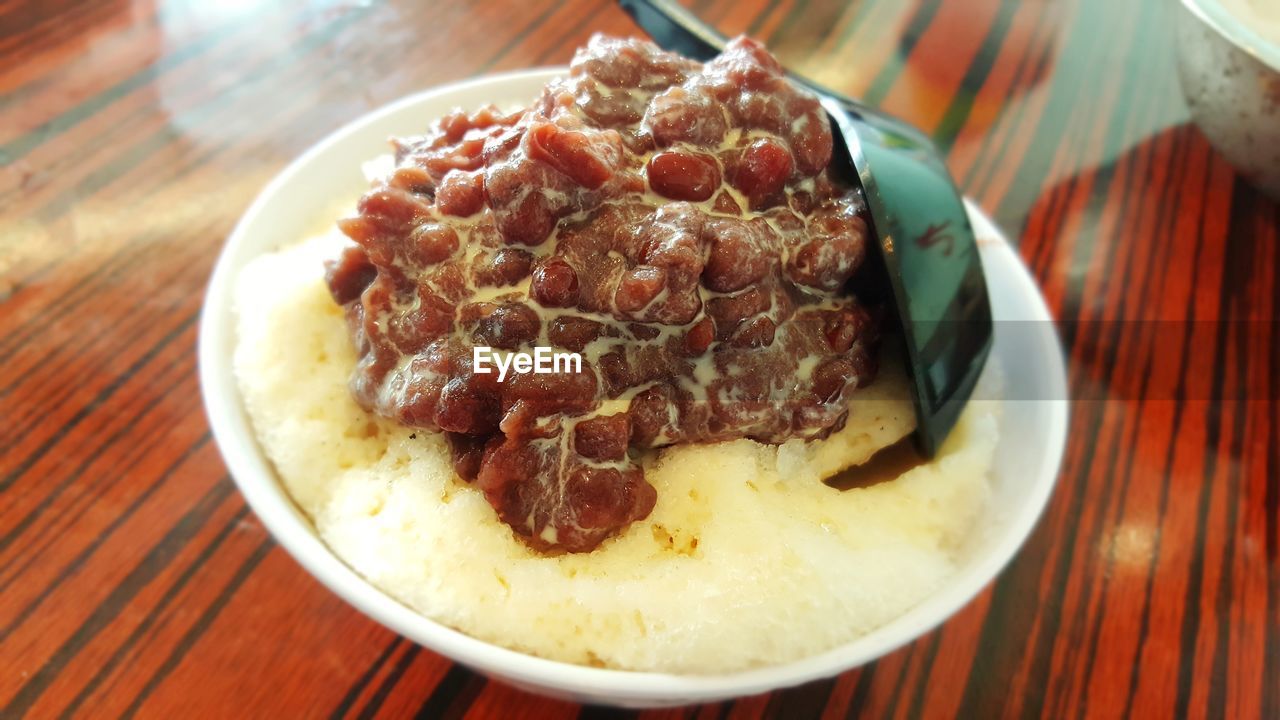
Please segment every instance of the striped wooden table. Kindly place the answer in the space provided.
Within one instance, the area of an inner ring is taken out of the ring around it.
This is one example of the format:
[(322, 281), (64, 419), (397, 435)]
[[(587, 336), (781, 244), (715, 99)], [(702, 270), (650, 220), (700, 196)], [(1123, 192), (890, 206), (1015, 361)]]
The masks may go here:
[[(563, 62), (591, 32), (633, 33), (629, 20), (606, 0), (207, 2), (0, 0), (0, 659), (0, 716), (367, 716), (530, 717), (605, 713), (527, 695), (474, 675), (364, 619), (319, 585), (274, 544), (237, 494), (212, 443), (196, 387), (194, 344), (202, 290), (223, 237), (266, 180), (311, 143), (357, 115), (426, 86), (487, 72)], [(1172, 68), (1172, 0), (706, 0), (694, 9), (726, 31), (764, 38), (796, 70), (912, 119), (938, 139), (960, 184), (1012, 234), (1061, 319), (1077, 402), (1060, 486), (1035, 534), (997, 583), (939, 630), (859, 671), (772, 695), (645, 717), (1211, 716), (1280, 718), (1280, 332), (1280, 210), (1235, 176), (1188, 121)]]

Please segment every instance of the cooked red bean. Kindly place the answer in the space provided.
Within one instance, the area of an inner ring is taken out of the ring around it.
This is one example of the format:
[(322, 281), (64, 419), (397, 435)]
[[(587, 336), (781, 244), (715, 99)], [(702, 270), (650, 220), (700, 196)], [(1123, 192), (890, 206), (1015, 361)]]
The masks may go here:
[(358, 299), (377, 276), (377, 268), (370, 261), (362, 247), (352, 246), (344, 249), (338, 259), (326, 263), (326, 281), (334, 300), (341, 306)]
[(764, 312), (771, 306), (772, 300), (770, 295), (758, 287), (749, 289), (735, 295), (712, 298), (707, 304), (707, 314), (715, 321), (717, 339), (728, 340), (740, 322), (748, 318)]
[(580, 455), (586, 458), (599, 461), (620, 460), (625, 459), (630, 441), (631, 424), (626, 412), (608, 416), (599, 416), (579, 422), (575, 429), (574, 448)]
[(621, 143), (616, 133), (598, 132), (593, 133), (564, 130), (551, 123), (541, 123), (533, 126), (525, 133), (529, 156), (533, 159), (547, 164), (585, 188), (594, 190), (600, 187), (612, 176), (611, 153), (616, 153), (618, 149), (614, 142)]
[(477, 256), (476, 266), (473, 270), (473, 276), (478, 286), (489, 286), (502, 287), (515, 284), (529, 276), (534, 257), (526, 250), (515, 248), (504, 248), (493, 252), (485, 252)]
[(732, 179), (732, 184), (751, 200), (753, 208), (762, 206), (766, 201), (779, 194), (793, 173), (794, 163), (791, 153), (779, 140), (771, 138), (761, 138), (751, 143), (744, 151)]
[(389, 186), (417, 193), (429, 193), (435, 186), (434, 180), (424, 167), (413, 165), (397, 167), (388, 182)]
[(770, 318), (763, 316), (757, 316), (744, 322), (737, 327), (730, 339), (730, 343), (735, 347), (746, 348), (757, 348), (766, 347), (774, 342), (776, 325)]
[(511, 350), (517, 349), (524, 345), (530, 345), (537, 339), (540, 329), (541, 321), (537, 313), (526, 305), (519, 303), (505, 303), (496, 307), (478, 320), (473, 335), (476, 344)]
[(663, 291), (667, 274), (660, 268), (648, 265), (641, 265), (626, 271), (616, 291), (615, 302), (618, 310), (626, 314), (633, 314), (644, 309)]
[(777, 256), (776, 248), (768, 247), (769, 232), (766, 226), (754, 226), (734, 218), (712, 218), (705, 223), (704, 234), (710, 244), (708, 258), (701, 278), (706, 287), (717, 292), (734, 292), (760, 280), (770, 268), (770, 256)]
[(538, 264), (533, 271), (531, 294), (541, 304), (548, 307), (571, 307), (578, 301), (579, 282), (576, 271), (562, 258), (553, 256)]
[(442, 214), (460, 217), (468, 217), (482, 210), (484, 206), (484, 198), (483, 175), (477, 172), (452, 171), (444, 176), (436, 192), (436, 204)]
[[(516, 534), (535, 549), (588, 550), (653, 509), (656, 494), (633, 455), (639, 449), (748, 437), (769, 443), (824, 436), (843, 425), (851, 392), (875, 375), (876, 324), (848, 287), (871, 242), (860, 194), (827, 173), (833, 137), (821, 105), (786, 82), (776, 61), (755, 41), (736, 39), (721, 56), (703, 66), (659, 50), (648, 42), (597, 37), (575, 56), (567, 77), (552, 82), (527, 110), (506, 115), (491, 107), (447, 114), (420, 136), (394, 140), (397, 168), (361, 198), (358, 215), (338, 225), (356, 243), (326, 269), (331, 294), (345, 308), (359, 360), (350, 385), (361, 406), (406, 425), (445, 432), (459, 477), (473, 482)], [(543, 341), (559, 352), (582, 353), (581, 373), (572, 366), (545, 375), (512, 365), (506, 377), (474, 372), (472, 352), (479, 345), (515, 354)]]
[(838, 354), (846, 353), (851, 349), (853, 344), (859, 337), (863, 336), (872, 323), (870, 316), (862, 308), (844, 308), (839, 311), (825, 313), (824, 332), (832, 351)]
[(458, 377), (447, 381), (441, 391), (437, 402), (436, 417), (436, 424), (440, 429), (448, 432), (481, 435), (491, 434), (496, 428), (500, 417), (500, 408), (497, 398), (470, 384), (468, 378)]
[(598, 322), (586, 318), (573, 316), (564, 316), (555, 319), (550, 325), (548, 331), (548, 339), (554, 346), (581, 353), (589, 343), (597, 339), (603, 332), (605, 326)]
[(451, 450), (455, 472), (464, 480), (471, 481), (478, 475), (483, 455), (484, 446), (488, 436), (449, 432), (445, 432), (445, 436)]
[(657, 194), (676, 200), (701, 201), (709, 199), (720, 186), (720, 173), (715, 159), (707, 155), (673, 151), (666, 151), (655, 154), (648, 163), (647, 172), (650, 186)]
[(819, 399), (825, 402), (834, 401), (856, 378), (856, 373), (853, 363), (846, 358), (838, 357), (824, 363), (814, 370), (813, 388)]
[(714, 325), (710, 318), (702, 318), (686, 333), (684, 343), (686, 352), (691, 356), (696, 356), (704, 354), (715, 339), (715, 330)]
[(716, 198), (713, 208), (717, 213), (732, 215), (741, 215), (742, 209), (738, 203), (728, 192), (722, 191)]
[(838, 291), (861, 265), (865, 256), (866, 234), (865, 224), (860, 223), (844, 233), (831, 236), (815, 235), (794, 252), (788, 265), (788, 274), (794, 282), (827, 291)]
[(718, 144), (724, 137), (727, 127), (724, 111), (719, 103), (704, 90), (675, 86), (652, 98), (645, 113), (642, 126), (649, 132), (658, 147), (668, 147), (681, 142), (708, 148)]
[(409, 259), (413, 264), (425, 266), (440, 263), (451, 255), (458, 248), (459, 242), (458, 236), (455, 230), (450, 227), (429, 223), (416, 226), (410, 233), (408, 251)]

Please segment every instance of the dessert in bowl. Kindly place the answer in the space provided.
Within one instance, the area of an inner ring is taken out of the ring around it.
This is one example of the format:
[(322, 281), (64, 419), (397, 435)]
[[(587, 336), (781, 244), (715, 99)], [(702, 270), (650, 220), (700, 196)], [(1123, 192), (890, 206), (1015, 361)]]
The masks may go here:
[[(415, 96), (346, 127), (302, 157), (265, 190), (229, 241), (211, 283), (201, 338), (202, 384), (216, 436), (239, 485), (274, 535), (323, 582), (384, 624), (469, 666), (526, 687), (578, 699), (634, 705), (671, 704), (747, 694), (832, 674), (882, 654), (937, 624), (989, 581), (1025, 537), (1049, 494), (1062, 448), (1066, 411), (1061, 358), (1046, 310), (1024, 268), (985, 217), (973, 213), (998, 319), (1032, 321), (997, 343), (989, 378), (937, 458), (850, 488), (835, 487), (853, 469), (909, 436), (914, 422), (908, 386), (876, 307), (859, 299), (867, 233), (857, 188), (829, 172), (830, 134), (817, 103), (788, 85), (760, 46), (741, 40), (705, 68), (638, 42), (600, 39), (579, 54), (570, 70), (537, 71), (477, 81)], [(503, 358), (537, 346), (580, 355), (579, 370), (479, 373), (477, 347)], [(396, 135), (396, 157), (365, 180), (357, 168)], [(339, 234), (322, 229), (351, 204)]]

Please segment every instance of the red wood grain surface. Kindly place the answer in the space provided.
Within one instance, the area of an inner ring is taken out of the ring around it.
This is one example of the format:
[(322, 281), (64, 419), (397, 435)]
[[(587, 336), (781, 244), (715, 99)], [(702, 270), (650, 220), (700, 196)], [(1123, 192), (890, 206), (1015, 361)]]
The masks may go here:
[[(438, 2), (345, 1), (184, 3), (0, 0), (0, 716), (539, 717), (615, 714), (534, 697), (472, 674), (368, 621), (319, 585), (274, 544), (237, 494), (210, 439), (196, 384), (194, 344), (202, 291), (222, 240), (264, 182), (311, 143), (372, 108), (424, 87), (488, 72), (564, 62), (592, 32), (637, 33), (625, 15), (605, 0)], [(714, 706), (640, 713), (646, 717), (1280, 717), (1280, 236), (1280, 209), (1236, 176), (1188, 121), (1173, 68), (1173, 3), (1160, 0), (700, 0), (691, 7), (722, 30), (759, 36), (796, 70), (910, 119), (936, 137), (960, 183), (1014, 238), (1061, 320), (1075, 402), (1060, 486), (1029, 543), (996, 583), (941, 628), (871, 665), (810, 685)]]

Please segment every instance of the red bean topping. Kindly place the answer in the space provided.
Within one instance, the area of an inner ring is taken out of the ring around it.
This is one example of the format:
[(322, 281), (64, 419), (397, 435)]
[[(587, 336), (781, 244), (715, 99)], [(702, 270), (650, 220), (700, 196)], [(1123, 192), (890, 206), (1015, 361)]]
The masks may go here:
[(358, 203), (357, 208), (363, 218), (373, 221), (379, 229), (389, 233), (402, 231), (411, 228), (416, 221), (429, 215), (429, 206), (418, 196), (407, 191), (389, 187), (373, 190), (365, 194)]
[(770, 296), (758, 287), (746, 290), (736, 295), (713, 298), (707, 302), (707, 313), (715, 321), (717, 340), (729, 340), (739, 323), (747, 318), (764, 312), (769, 309), (772, 301)]
[(462, 264), (457, 262), (447, 262), (437, 265), (434, 271), (425, 275), (426, 280), (439, 296), (453, 305), (467, 301), (472, 295), (472, 291), (468, 284), (468, 279)]
[(814, 370), (813, 385), (814, 391), (822, 402), (834, 402), (848, 386), (850, 382), (856, 378), (856, 372), (852, 363), (847, 358), (835, 358), (824, 363)]
[(486, 286), (503, 287), (515, 284), (529, 276), (534, 257), (527, 251), (516, 248), (505, 248), (492, 253), (483, 253), (478, 256), (474, 276), (478, 286)]
[(748, 225), (740, 220), (728, 218), (709, 219), (704, 227), (704, 236), (709, 238), (710, 252), (701, 278), (708, 289), (718, 292), (734, 292), (760, 280), (771, 266), (766, 253), (774, 250), (765, 246), (767, 229)]
[[(575, 72), (582, 72), (609, 87), (618, 88), (637, 87), (643, 78), (644, 71), (643, 50), (632, 45), (628, 41), (609, 38), (592, 38), (592, 47), (580, 49), (574, 59), (573, 68)], [(607, 49), (599, 46), (604, 44), (610, 45)]]
[(703, 318), (691, 327), (685, 336), (684, 345), (687, 352), (690, 356), (697, 356), (706, 352), (715, 338), (715, 328), (710, 318)]
[(556, 224), (556, 213), (544, 193), (530, 187), (529, 171), (517, 166), (501, 164), (486, 168), (485, 187), (489, 203), (494, 210), (494, 218), (498, 229), (507, 243), (535, 246), (544, 242)]
[(377, 268), (370, 261), (364, 250), (357, 246), (344, 248), (338, 260), (326, 262), (326, 280), (332, 296), (336, 303), (344, 305), (357, 299), (377, 276)]
[(482, 138), (473, 138), (462, 141), (445, 152), (438, 152), (425, 154), (418, 160), (433, 180), (437, 183), (450, 172), (457, 170), (468, 171), (478, 169), (483, 163), (482, 152), (486, 141)]
[(768, 89), (774, 83), (781, 78), (783, 70), (780, 64), (758, 41), (748, 38), (739, 38), (729, 45), (723, 53), (708, 64), (707, 71), (715, 75), (723, 74), (734, 86), (752, 90)]
[(809, 224), (810, 241), (794, 255), (791, 275), (796, 282), (830, 291), (838, 289), (857, 271), (865, 257), (869, 231), (865, 220), (858, 213), (862, 205), (843, 200), (838, 203), (826, 203), (817, 211)]
[(714, 159), (707, 155), (686, 153), (677, 151), (667, 151), (655, 154), (648, 163), (647, 172), (651, 188), (660, 195), (677, 200), (700, 201), (709, 199), (721, 183), (719, 169)]
[(419, 302), (417, 306), (392, 317), (389, 321), (387, 330), (388, 338), (401, 353), (414, 354), (425, 346), (451, 329), (454, 311), (454, 307), (442, 298), (427, 291), (419, 293)]
[(571, 316), (562, 316), (553, 320), (548, 329), (548, 340), (555, 346), (576, 352), (582, 352), (589, 343), (597, 339), (603, 332), (604, 326), (597, 322), (586, 318)]
[(736, 97), (728, 106), (744, 128), (763, 130), (781, 136), (786, 131), (787, 115), (784, 109), (784, 104), (778, 97), (765, 93), (748, 93)]
[[(825, 113), (816, 100), (787, 83), (779, 66), (757, 42), (735, 39), (722, 56), (704, 66), (661, 51), (646, 41), (597, 38), (575, 56), (568, 75), (551, 83), (528, 109), (506, 115), (491, 107), (447, 114), (420, 136), (395, 140), (396, 169), (361, 198), (357, 216), (338, 225), (356, 244), (325, 269), (331, 293), (345, 309), (358, 361), (350, 386), (361, 406), (403, 424), (446, 433), (458, 474), (483, 492), (501, 520), (533, 548), (587, 551), (653, 509), (656, 494), (630, 450), (747, 437), (770, 443), (825, 436), (843, 424), (851, 393), (875, 374), (877, 322), (850, 291), (870, 237), (860, 195), (827, 172), (833, 141)], [(472, 352), (479, 344), (517, 353), (540, 343), (582, 354), (582, 372), (562, 367), (549, 375), (510, 365), (507, 375), (474, 372)], [(605, 409), (629, 397), (626, 412)]]
[(586, 72), (606, 84), (618, 88), (642, 88), (656, 91), (684, 81), (689, 75), (698, 71), (699, 64), (674, 54), (659, 51), (651, 42), (641, 40), (613, 38), (595, 34), (590, 40), (587, 46), (576, 53), (571, 68), (572, 73)]
[(584, 411), (596, 406), (597, 381), (592, 368), (584, 363), (582, 373), (518, 373), (506, 383), (507, 394), (510, 398), (536, 403), (538, 415), (544, 416), (567, 411)]
[(616, 92), (594, 78), (585, 75), (572, 77), (566, 81), (565, 91), (548, 98), (553, 113), (555, 106), (570, 108), (576, 107), (595, 124), (602, 127), (615, 127), (632, 125), (640, 121), (644, 111), (643, 98), (634, 99), (627, 92)]
[(442, 214), (460, 217), (468, 217), (482, 210), (484, 206), (483, 174), (477, 172), (452, 171), (445, 175), (436, 191), (436, 206)]
[(600, 357), (598, 363), (600, 374), (608, 396), (613, 397), (618, 395), (637, 384), (636, 374), (627, 359), (625, 351), (621, 347), (605, 354)]
[(673, 405), (674, 393), (668, 385), (656, 385), (638, 394), (633, 400), (629, 412), (629, 416), (632, 423), (632, 443), (640, 447), (654, 447), (669, 429), (671, 424), (670, 411)]
[(629, 322), (626, 327), (632, 338), (643, 341), (652, 340), (660, 336), (662, 331), (652, 325), (639, 322)]
[(798, 121), (793, 121), (790, 143), (795, 158), (798, 171), (805, 175), (815, 175), (825, 169), (830, 162), (833, 151), (833, 138), (827, 116), (821, 108), (812, 108), (801, 114)]
[(765, 316), (757, 316), (740, 324), (734, 332), (729, 342), (735, 347), (746, 348), (760, 348), (769, 346), (774, 342), (776, 327), (775, 323), (769, 318)]
[(683, 87), (673, 87), (653, 98), (644, 117), (643, 123), (658, 147), (668, 147), (681, 142), (703, 147), (710, 147), (720, 143), (726, 132), (727, 125), (722, 106), (705, 92), (693, 91)]
[(449, 445), (453, 458), (454, 469), (458, 476), (467, 481), (472, 481), (478, 475), (482, 459), (486, 436), (446, 432), (445, 437)]
[(359, 216), (339, 219), (336, 224), (340, 231), (355, 242), (367, 248), (378, 233), (378, 226), (376, 220), (371, 216)]
[(424, 224), (416, 227), (409, 235), (410, 247), (410, 260), (416, 264), (425, 266), (439, 263), (454, 253), (458, 249), (459, 241), (456, 231), (451, 228), (435, 224)]
[(482, 435), (492, 433), (497, 427), (500, 407), (496, 398), (470, 384), (467, 378), (454, 378), (447, 382), (442, 389), (437, 402), (435, 423), (440, 429), (450, 432)]
[(478, 320), (473, 336), (477, 344), (511, 350), (533, 343), (538, 338), (541, 322), (539, 316), (534, 310), (520, 303), (506, 303), (493, 308), (487, 315)]
[(593, 136), (583, 132), (562, 130), (552, 123), (540, 123), (529, 128), (525, 135), (529, 156), (533, 159), (547, 164), (587, 189), (598, 189), (613, 175), (610, 153), (617, 150), (601, 132)]
[(486, 168), (500, 162), (518, 148), (523, 137), (523, 133), (514, 129), (507, 129), (487, 137), (482, 153), (482, 160)]
[(622, 413), (609, 416), (599, 416), (579, 422), (575, 429), (574, 442), (574, 449), (582, 456), (589, 459), (600, 461), (620, 460), (626, 457), (630, 440), (631, 424), (627, 414)]
[(753, 207), (758, 207), (771, 197), (779, 193), (792, 174), (794, 165), (791, 154), (779, 141), (769, 138), (761, 138), (751, 143), (744, 151), (731, 183), (749, 198)]
[(664, 289), (666, 274), (663, 269), (648, 265), (640, 265), (626, 272), (619, 284), (615, 297), (616, 306), (620, 312), (629, 315), (639, 312), (649, 305)]
[(866, 332), (871, 323), (871, 319), (865, 311), (857, 306), (834, 312), (825, 313), (824, 333), (833, 352), (840, 354), (848, 352), (856, 340)]
[(577, 273), (563, 258), (553, 256), (538, 263), (533, 272), (531, 295), (541, 304), (548, 307), (571, 307), (578, 301), (579, 285)]
[(589, 532), (610, 532), (616, 523), (619, 516), (627, 517), (628, 521), (647, 516), (656, 502), (656, 492), (653, 487), (643, 480), (643, 474), (636, 466), (623, 471), (613, 468), (578, 467), (570, 473), (566, 494), (569, 505), (574, 508), (576, 520), (575, 526)]
[(441, 118), (439, 122), (439, 128), (445, 140), (455, 143), (462, 139), (463, 135), (474, 125), (468, 115), (462, 109), (456, 109)]
[(466, 326), (472, 326), (489, 316), (497, 309), (498, 305), (492, 302), (470, 302), (459, 306), (456, 310), (456, 317), (459, 324)]
[(829, 237), (817, 236), (806, 242), (792, 254), (788, 264), (788, 275), (796, 283), (828, 291), (838, 290), (856, 271), (865, 257), (865, 235), (859, 231)]
[(395, 169), (388, 183), (389, 186), (417, 193), (428, 193), (433, 189), (435, 184), (433, 179), (426, 169), (415, 165), (404, 165)]
[(714, 211), (718, 213), (736, 215), (742, 214), (742, 209), (730, 194), (726, 191), (721, 191), (717, 196), (713, 206)]

